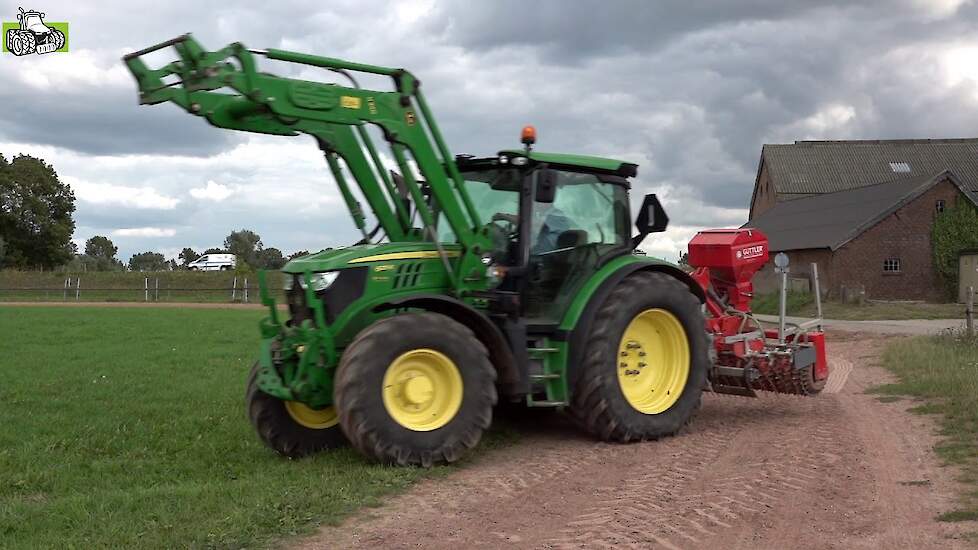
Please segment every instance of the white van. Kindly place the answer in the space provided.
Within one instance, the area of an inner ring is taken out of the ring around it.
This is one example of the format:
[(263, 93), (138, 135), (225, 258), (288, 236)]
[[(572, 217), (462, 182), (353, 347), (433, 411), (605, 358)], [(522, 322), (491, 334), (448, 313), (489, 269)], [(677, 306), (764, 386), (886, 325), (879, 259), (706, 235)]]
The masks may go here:
[(196, 260), (188, 264), (188, 269), (191, 270), (207, 271), (228, 270), (234, 269), (236, 265), (236, 257), (232, 254), (219, 254), (211, 253), (202, 256)]

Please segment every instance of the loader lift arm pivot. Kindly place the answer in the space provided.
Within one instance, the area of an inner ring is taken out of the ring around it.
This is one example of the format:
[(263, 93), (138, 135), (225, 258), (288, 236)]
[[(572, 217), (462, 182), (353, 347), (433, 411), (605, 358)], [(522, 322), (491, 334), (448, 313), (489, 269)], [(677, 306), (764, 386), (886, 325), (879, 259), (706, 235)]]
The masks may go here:
[[(458, 293), (467, 270), (478, 264), (479, 256), (490, 248), (489, 234), (463, 185), (461, 175), (420, 90), (420, 82), (408, 71), (280, 50), (250, 50), (238, 42), (214, 52), (207, 51), (189, 34), (125, 56), (124, 61), (139, 83), (141, 105), (172, 102), (218, 127), (257, 133), (292, 136), (304, 133), (317, 139), (357, 228), (367, 237), (363, 214), (344, 177), (338, 160), (342, 158), (390, 241), (433, 240), (438, 247), (452, 285)], [(361, 72), (392, 77), (395, 91), (362, 90), (351, 77), (354, 87), (277, 76), (257, 71), (256, 54), (280, 61), (318, 67), (350, 76), (348, 72)], [(364, 127), (368, 123), (380, 127), (424, 227), (423, 232), (413, 227), (410, 215), (382, 164), (371, 140)], [(461, 245), (462, 253), (456, 261), (440, 250), (434, 228), (437, 216), (443, 216)], [(180, 59), (158, 69), (149, 69), (141, 57), (169, 46), (176, 50)], [(409, 155), (430, 187), (434, 205), (427, 202), (409, 163)]]

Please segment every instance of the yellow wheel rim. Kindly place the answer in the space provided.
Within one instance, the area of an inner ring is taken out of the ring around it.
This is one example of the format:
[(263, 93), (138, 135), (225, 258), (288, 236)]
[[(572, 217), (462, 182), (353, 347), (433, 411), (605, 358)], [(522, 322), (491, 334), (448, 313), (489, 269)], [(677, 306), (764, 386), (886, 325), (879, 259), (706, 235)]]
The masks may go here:
[(618, 381), (624, 396), (632, 407), (645, 414), (656, 414), (664, 412), (674, 405), (682, 393), (688, 379), (690, 368), (690, 353), (688, 339), (681, 323), (673, 314), (663, 309), (654, 308), (641, 312), (629, 323), (620, 342), (617, 360)]
[(285, 401), (285, 409), (293, 420), (304, 427), (312, 429), (323, 429), (330, 428), (337, 425), (339, 421), (335, 407), (331, 406), (321, 409), (313, 409), (304, 404), (293, 401)]
[(463, 395), (463, 384), (460, 372), (452, 360), (440, 352), (425, 347), (403, 353), (391, 363), (384, 376), (382, 393), (384, 405), (388, 413), (398, 424), (412, 431), (431, 431), (446, 425), (454, 418), (461, 406)]

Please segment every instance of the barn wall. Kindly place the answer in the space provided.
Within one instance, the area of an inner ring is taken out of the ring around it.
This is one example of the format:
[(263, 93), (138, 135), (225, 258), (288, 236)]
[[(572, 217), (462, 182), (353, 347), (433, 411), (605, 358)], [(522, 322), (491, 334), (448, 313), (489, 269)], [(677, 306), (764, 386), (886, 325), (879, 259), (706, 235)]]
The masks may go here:
[[(937, 277), (932, 258), (931, 229), (937, 213), (936, 200), (943, 200), (948, 208), (961, 196), (961, 191), (951, 182), (946, 180), (937, 184), (912, 202), (904, 206), (839, 249), (834, 252), (832, 289), (836, 290), (843, 285), (854, 287), (860, 285), (865, 287), (867, 298), (889, 300), (913, 300), (944, 301), (947, 297)], [(900, 273), (884, 273), (883, 265), (886, 258), (899, 258), (901, 267)]]

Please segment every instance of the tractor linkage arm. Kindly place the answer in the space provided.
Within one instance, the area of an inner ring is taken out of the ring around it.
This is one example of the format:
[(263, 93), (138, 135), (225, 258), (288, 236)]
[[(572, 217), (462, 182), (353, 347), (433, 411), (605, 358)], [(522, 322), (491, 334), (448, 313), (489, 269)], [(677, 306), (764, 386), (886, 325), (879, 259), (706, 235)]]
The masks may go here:
[[(421, 92), (419, 81), (406, 70), (369, 65), (276, 49), (252, 50), (237, 42), (215, 52), (207, 51), (188, 34), (124, 56), (123, 60), (138, 82), (141, 105), (171, 102), (221, 128), (267, 134), (292, 136), (304, 133), (313, 136), (319, 144), (358, 229), (369, 239), (360, 205), (349, 188), (339, 161), (344, 161), (380, 225), (391, 241), (432, 240), (440, 251), (448, 276), (458, 291), (468, 268), (489, 248), (488, 235), (463, 184), (461, 175)], [(281, 77), (258, 71), (255, 57), (259, 55), (275, 60), (323, 68), (349, 77), (353, 87)], [(426, 235), (414, 227), (403, 194), (388, 175), (364, 125), (373, 123), (382, 130), (416, 213), (420, 216)], [(435, 227), (437, 215), (444, 216), (464, 250), (454, 267), (438, 242)], [(351, 71), (392, 77), (395, 91), (362, 90), (351, 75)], [(172, 46), (180, 58), (158, 69), (150, 69), (141, 59), (148, 54)], [(408, 161), (410, 155), (430, 189), (434, 204), (428, 203)]]

